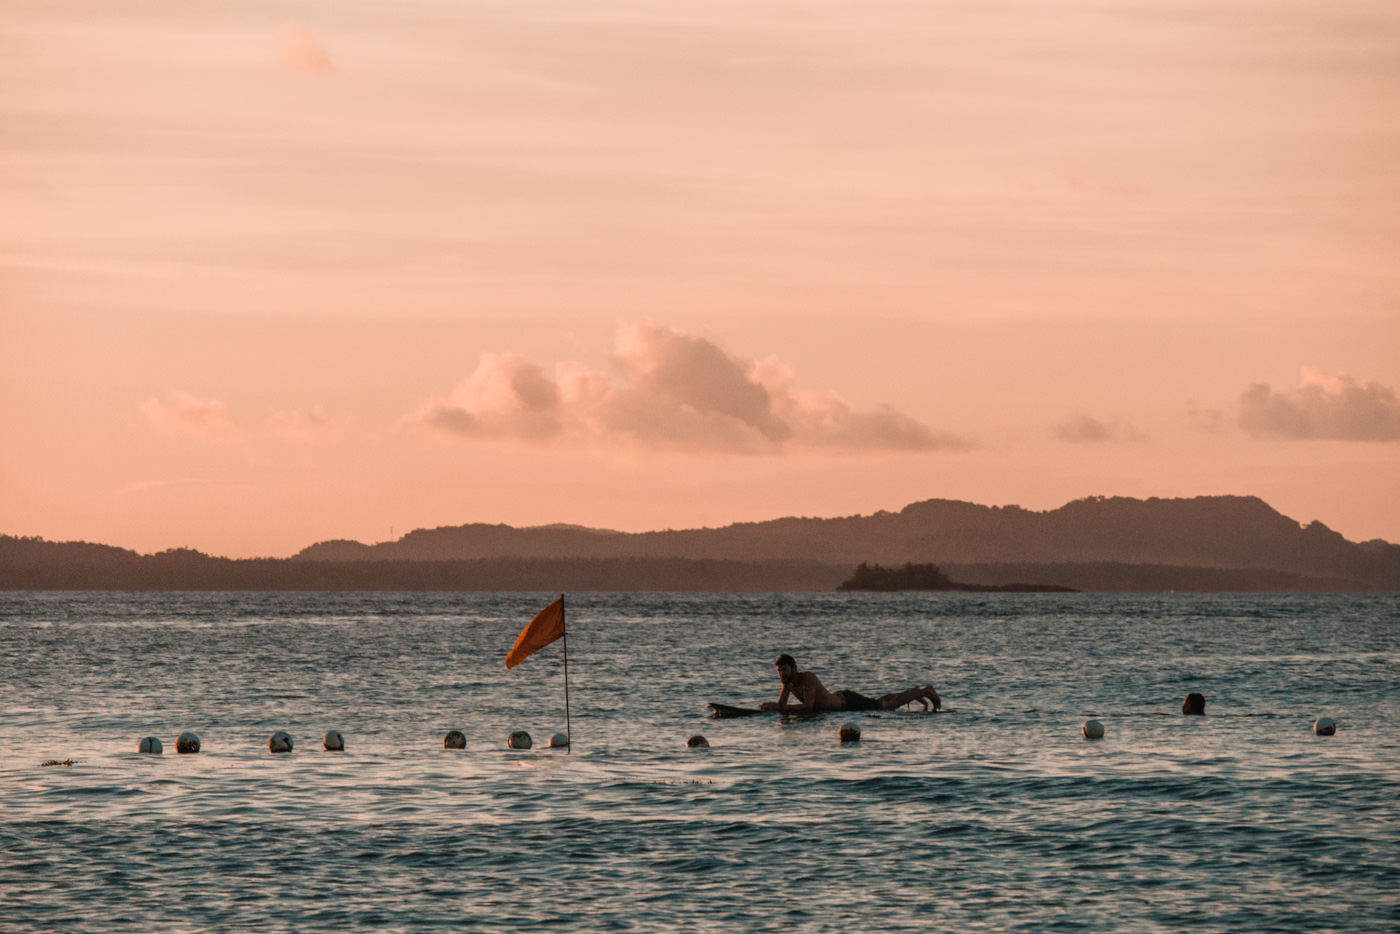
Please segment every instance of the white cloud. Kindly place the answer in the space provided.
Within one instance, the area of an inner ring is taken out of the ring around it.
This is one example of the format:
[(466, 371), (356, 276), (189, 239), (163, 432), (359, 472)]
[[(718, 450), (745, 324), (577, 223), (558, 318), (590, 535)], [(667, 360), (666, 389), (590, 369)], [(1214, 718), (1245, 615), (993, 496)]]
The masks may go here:
[(1305, 366), (1297, 389), (1277, 393), (1267, 383), (1252, 384), (1240, 397), (1239, 424), (1253, 436), (1309, 440), (1400, 441), (1400, 402), (1394, 389), (1374, 382), (1361, 382), (1346, 374), (1328, 374)]
[(224, 403), (216, 400), (204, 400), (184, 392), (174, 392), (164, 399), (152, 398), (142, 404), (141, 411), (151, 425), (162, 432), (172, 436), (212, 440), (229, 440), (239, 436), (239, 429), (230, 416)]
[(968, 447), (964, 440), (937, 432), (887, 404), (862, 411), (833, 393), (813, 394), (796, 391), (790, 371), (775, 359), (760, 363), (730, 354), (709, 339), (648, 323), (622, 326), (614, 346), (614, 376), (573, 363), (559, 363), (552, 372), (517, 355), (484, 354), (475, 372), (448, 398), (429, 402), (415, 419), (438, 432), (457, 437), (533, 442), (560, 441), (578, 444), (627, 444), (651, 449), (769, 453), (792, 449), (819, 449), (849, 451), (922, 451)]

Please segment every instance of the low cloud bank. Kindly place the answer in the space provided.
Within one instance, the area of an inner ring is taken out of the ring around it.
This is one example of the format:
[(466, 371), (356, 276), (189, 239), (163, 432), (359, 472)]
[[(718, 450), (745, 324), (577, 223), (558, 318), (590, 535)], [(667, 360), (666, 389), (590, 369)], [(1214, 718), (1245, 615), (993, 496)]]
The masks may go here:
[(1253, 436), (1266, 438), (1387, 442), (1400, 440), (1400, 402), (1394, 389), (1370, 381), (1361, 382), (1346, 374), (1327, 374), (1311, 368), (1304, 368), (1299, 386), (1289, 392), (1275, 392), (1269, 384), (1255, 383), (1241, 394), (1239, 424)]
[(603, 373), (572, 362), (559, 363), (551, 370), (515, 354), (484, 354), (476, 370), (449, 398), (430, 401), (415, 418), (433, 430), (452, 437), (523, 442), (625, 443), (652, 449), (744, 453), (775, 453), (791, 449), (821, 449), (839, 451), (926, 451), (969, 448), (968, 441), (933, 429), (888, 405), (860, 410), (833, 393), (815, 394), (796, 390), (791, 371), (778, 360), (753, 361), (732, 355), (706, 338), (646, 323), (622, 326), (615, 342), (612, 373)]

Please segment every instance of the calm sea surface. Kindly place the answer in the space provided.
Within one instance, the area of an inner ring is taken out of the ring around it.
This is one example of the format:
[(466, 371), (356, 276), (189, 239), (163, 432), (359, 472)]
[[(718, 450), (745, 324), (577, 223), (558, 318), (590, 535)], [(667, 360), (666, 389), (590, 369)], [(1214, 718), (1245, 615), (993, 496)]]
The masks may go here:
[[(4, 931), (103, 931), (133, 926), (228, 931), (473, 929), (795, 931), (1400, 931), (1400, 598), (1393, 596), (814, 595), (577, 594), (568, 598), (572, 755), (544, 746), (565, 724), (561, 643), (507, 672), (502, 661), (521, 627), (557, 594), (0, 594), (0, 926)], [(748, 704), (777, 697), (772, 658), (786, 650), (828, 684), (873, 694), (933, 682), (952, 713), (901, 712), (710, 721), (706, 701)], [(1179, 704), (1191, 690), (1207, 696), (1206, 717), (1182, 717)], [(190, 729), (203, 741), (199, 755), (176, 755), (175, 737)], [(266, 745), (273, 730), (291, 733), (296, 751), (273, 756)], [(1084, 741), (1079, 725), (1092, 716), (1106, 725), (1103, 741)], [(329, 728), (345, 734), (346, 752), (324, 752), (320, 739)], [(842, 747), (835, 734), (843, 722), (857, 723), (864, 740)], [(1315, 737), (1310, 723), (1321, 714), (1336, 720), (1336, 736)], [(531, 732), (534, 750), (506, 749), (513, 729)], [(163, 740), (164, 756), (137, 754), (144, 735)], [(449, 728), (466, 733), (466, 750), (443, 749)], [(709, 750), (685, 748), (694, 733), (709, 738)]]

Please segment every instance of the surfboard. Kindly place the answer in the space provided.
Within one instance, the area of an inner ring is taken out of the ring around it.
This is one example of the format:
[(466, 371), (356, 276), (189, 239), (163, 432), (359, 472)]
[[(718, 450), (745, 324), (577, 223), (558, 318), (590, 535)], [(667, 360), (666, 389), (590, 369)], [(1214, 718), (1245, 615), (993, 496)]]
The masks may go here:
[[(739, 718), (765, 714), (780, 716), (784, 715), (777, 711), (770, 711), (757, 708), (734, 706), (716, 702), (711, 702), (706, 705), (712, 710), (712, 719), (724, 719)], [(801, 715), (785, 714), (789, 716), (799, 716), (814, 717), (821, 716), (827, 713), (881, 713), (886, 711), (819, 711), (809, 714)], [(956, 711), (947, 708), (937, 711), (929, 711), (915, 710), (911, 712), (924, 713), (950, 713)]]
[(711, 702), (706, 705), (713, 711), (712, 718), (717, 719), (724, 719), (744, 717), (762, 714), (775, 713), (774, 711), (766, 711), (756, 708), (734, 706), (715, 702)]

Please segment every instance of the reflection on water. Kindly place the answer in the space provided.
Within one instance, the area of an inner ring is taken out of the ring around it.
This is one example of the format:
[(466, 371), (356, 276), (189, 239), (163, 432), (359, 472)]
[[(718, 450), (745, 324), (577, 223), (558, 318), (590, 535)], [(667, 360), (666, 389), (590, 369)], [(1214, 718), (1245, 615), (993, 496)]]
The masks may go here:
[[(1100, 930), (1394, 930), (1400, 836), (1400, 605), (1393, 597), (989, 595), (570, 595), (569, 669), (573, 754), (544, 747), (563, 722), (563, 675), (558, 642), (510, 672), (502, 660), (522, 624), (555, 595), (487, 594), (0, 594), (0, 814), (0, 914), (7, 930), (106, 930), (124, 919), (175, 918), (190, 928), (218, 930), (422, 929), (430, 926), (759, 930), (1095, 929)], [(706, 700), (748, 704), (777, 696), (771, 660), (785, 650), (834, 687), (877, 693), (932, 681), (953, 710), (708, 721)], [(1181, 717), (1181, 697), (1195, 689), (1207, 695), (1207, 717)], [(200, 755), (175, 755), (174, 737), (186, 729), (201, 735)], [(273, 756), (266, 740), (275, 729), (293, 734), (295, 753)], [(507, 750), (505, 736), (520, 727), (534, 734), (534, 750)], [(1105, 739), (1086, 743), (1078, 725), (1091, 716), (1105, 723)], [(1337, 721), (1337, 736), (1314, 737), (1309, 723), (1323, 713)], [(835, 729), (854, 718), (864, 740), (841, 746)], [(466, 750), (444, 750), (441, 736), (454, 727), (468, 735)], [(346, 735), (345, 753), (320, 749), (327, 728)], [(143, 735), (162, 737), (165, 756), (136, 753)], [(684, 748), (693, 733), (708, 736), (709, 750)]]

